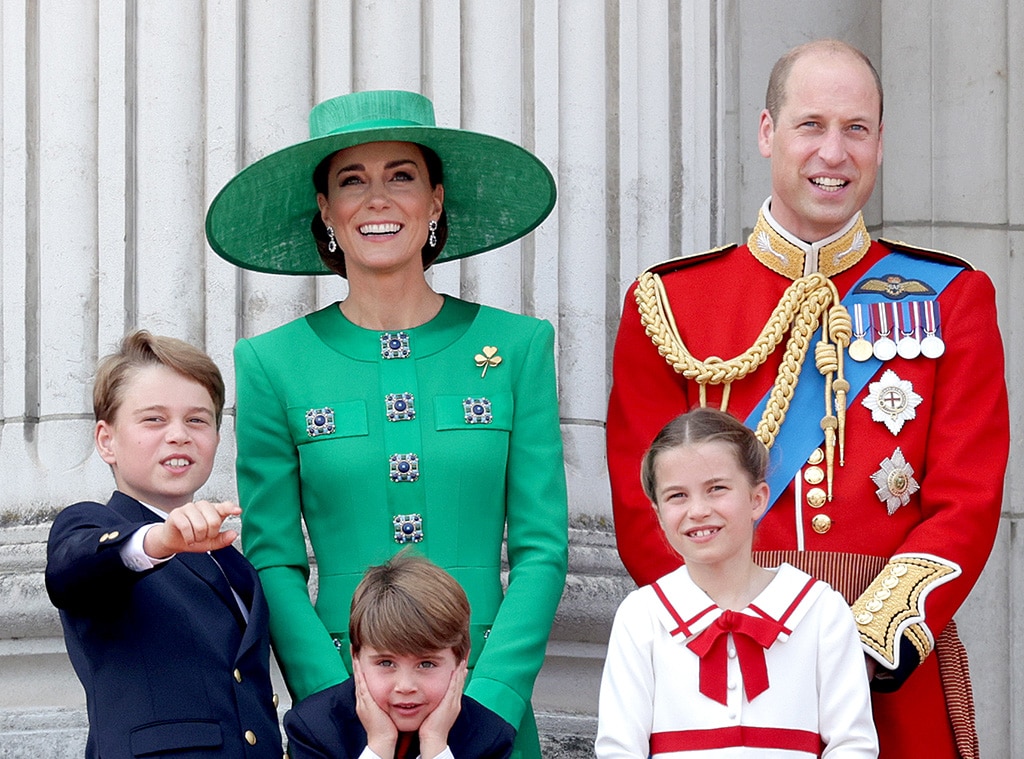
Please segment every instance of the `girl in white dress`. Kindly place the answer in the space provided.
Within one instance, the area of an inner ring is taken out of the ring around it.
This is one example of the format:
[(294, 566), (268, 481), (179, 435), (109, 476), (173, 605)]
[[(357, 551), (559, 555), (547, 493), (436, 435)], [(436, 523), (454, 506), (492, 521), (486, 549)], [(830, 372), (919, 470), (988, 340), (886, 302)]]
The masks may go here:
[(632, 593), (621, 603), (613, 623), (601, 686), (596, 752), (599, 759), (671, 756), (724, 759), (816, 757), (870, 759), (878, 756), (865, 664), (851, 611), (839, 592), (786, 563), (771, 571), (755, 564), (752, 558), (753, 529), (770, 501), (765, 476), (769, 453), (753, 432), (728, 414), (711, 409), (697, 409), (677, 417), (658, 434), (642, 461), (641, 479), (670, 546), (685, 559), (685, 566)]

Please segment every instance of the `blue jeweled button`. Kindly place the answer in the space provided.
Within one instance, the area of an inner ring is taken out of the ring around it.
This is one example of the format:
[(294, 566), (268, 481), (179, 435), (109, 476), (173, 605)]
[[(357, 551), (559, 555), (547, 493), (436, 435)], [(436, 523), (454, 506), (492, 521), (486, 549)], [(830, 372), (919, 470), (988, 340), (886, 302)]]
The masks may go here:
[(465, 415), (465, 422), (468, 424), (489, 424), (493, 421), (491, 402), (486, 398), (470, 398), (464, 399), (463, 403)]
[(401, 359), (409, 357), (411, 353), (409, 336), (405, 331), (393, 333), (389, 332), (381, 333), (381, 354), (384, 359)]
[(421, 542), (424, 538), (424, 534), (422, 528), (422, 518), (420, 514), (409, 514), (405, 515), (395, 515), (393, 519), (394, 533), (394, 541), (400, 544)]
[(407, 393), (388, 394), (385, 396), (386, 408), (386, 413), (388, 420), (393, 422), (414, 420), (416, 414), (413, 393)]
[(307, 435), (310, 437), (333, 434), (335, 431), (335, 422), (333, 409), (329, 407), (315, 409), (311, 409), (306, 412), (306, 423)]
[(409, 454), (394, 454), (390, 456), (389, 463), (391, 480), (395, 482), (413, 482), (417, 480), (419, 476), (418, 461), (418, 455), (411, 453)]

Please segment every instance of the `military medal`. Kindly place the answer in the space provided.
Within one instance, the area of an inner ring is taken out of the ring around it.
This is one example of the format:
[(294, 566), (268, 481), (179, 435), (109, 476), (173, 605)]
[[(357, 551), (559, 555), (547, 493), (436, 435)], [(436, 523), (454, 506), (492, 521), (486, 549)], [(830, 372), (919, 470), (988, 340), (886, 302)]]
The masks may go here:
[(924, 301), (924, 330), (925, 336), (921, 341), (921, 351), (924, 356), (931, 359), (936, 359), (944, 354), (945, 346), (943, 340), (938, 336), (939, 326), (939, 303), (934, 300)]
[(916, 418), (916, 408), (924, 399), (914, 391), (911, 383), (900, 378), (894, 371), (887, 369), (878, 380), (868, 385), (868, 394), (862, 399), (862, 405), (871, 411), (873, 421), (883, 423), (894, 436), (900, 432), (905, 422)]
[(903, 302), (897, 308), (899, 322), (895, 325), (900, 338), (897, 344), (897, 352), (900, 357), (908, 360), (916, 358), (921, 354), (920, 339), (920, 314), (918, 302)]
[(880, 469), (870, 476), (877, 488), (876, 495), (880, 501), (885, 504), (889, 515), (892, 516), (899, 508), (908, 504), (911, 496), (919, 490), (920, 486), (913, 476), (914, 472), (912, 466), (906, 461), (901, 449), (897, 447), (892, 456), (883, 460), (880, 464)]
[(872, 344), (866, 338), (866, 330), (864, 323), (863, 304), (855, 304), (853, 308), (854, 312), (854, 323), (853, 334), (855, 339), (851, 343), (848, 350), (851, 359), (860, 362), (868, 361), (873, 354)]
[(897, 355), (896, 343), (891, 339), (892, 329), (892, 324), (887, 303), (872, 304), (872, 314), (876, 337), (873, 347), (873, 355), (881, 361), (889, 361)]

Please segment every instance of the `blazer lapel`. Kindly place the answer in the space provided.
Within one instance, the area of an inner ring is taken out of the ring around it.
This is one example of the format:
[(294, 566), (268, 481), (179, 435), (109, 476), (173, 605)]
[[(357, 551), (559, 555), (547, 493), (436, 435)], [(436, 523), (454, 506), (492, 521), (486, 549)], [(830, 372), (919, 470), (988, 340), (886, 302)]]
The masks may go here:
[[(231, 546), (216, 552), (216, 560), (208, 553), (179, 553), (174, 558), (212, 587), (233, 613), (241, 629), (246, 629), (246, 621), (239, 608), (237, 600), (232, 592), (232, 586), (248, 607), (252, 609), (255, 583), (244, 560)], [(136, 500), (116, 490), (107, 506), (131, 522), (156, 523), (161, 521), (159, 516)]]
[(245, 629), (246, 623), (228, 580), (218, 563), (209, 555), (205, 553), (181, 553), (176, 555), (175, 559), (180, 560), (183, 565), (212, 587), (232, 612), (241, 629)]
[(213, 552), (211, 555), (219, 564), (231, 587), (241, 598), (247, 610), (252, 610), (255, 581), (254, 572), (234, 547), (230, 546)]

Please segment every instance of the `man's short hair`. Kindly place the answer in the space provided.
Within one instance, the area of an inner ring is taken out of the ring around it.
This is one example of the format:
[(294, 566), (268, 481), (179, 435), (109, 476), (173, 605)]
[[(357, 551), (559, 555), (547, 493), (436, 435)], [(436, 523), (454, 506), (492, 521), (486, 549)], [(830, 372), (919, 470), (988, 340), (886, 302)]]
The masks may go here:
[(350, 640), (354, 656), (365, 646), (397, 654), (418, 655), (451, 647), (458, 661), (467, 658), (470, 647), (469, 627), (470, 607), (465, 591), (451, 575), (425, 558), (403, 552), (383, 564), (369, 569), (357, 587), (352, 600), (349, 626)]
[(115, 352), (102, 359), (97, 369), (93, 390), (93, 403), (95, 420), (113, 423), (124, 398), (126, 387), (138, 370), (147, 366), (162, 365), (199, 384), (209, 392), (214, 406), (216, 425), (219, 431), (225, 400), (225, 385), (219, 369), (206, 353), (184, 341), (170, 337), (153, 335), (145, 330), (138, 330), (125, 336)]
[(821, 39), (808, 42), (791, 49), (781, 56), (775, 64), (770, 75), (766, 94), (765, 107), (775, 123), (786, 98), (786, 85), (793, 65), (805, 54), (820, 51), (835, 54), (847, 54), (863, 62), (871, 72), (875, 82), (879, 98), (879, 123), (882, 119), (883, 89), (879, 74), (869, 58), (859, 49), (843, 41), (835, 39)]

